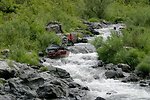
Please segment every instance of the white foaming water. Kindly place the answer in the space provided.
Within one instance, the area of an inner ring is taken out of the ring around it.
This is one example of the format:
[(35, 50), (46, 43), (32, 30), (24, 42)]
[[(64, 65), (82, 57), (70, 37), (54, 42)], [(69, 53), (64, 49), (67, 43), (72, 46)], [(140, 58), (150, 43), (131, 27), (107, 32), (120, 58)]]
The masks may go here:
[[(110, 79), (105, 79), (104, 74), (105, 70), (101, 69), (96, 69), (92, 68), (92, 66), (96, 66), (98, 62), (97, 57), (98, 59), (98, 56), (96, 52), (92, 52), (94, 53), (83, 53), (85, 54), (80, 53), (74, 54), (72, 53), (68, 56), (70, 57), (59, 59), (47, 59), (45, 64), (52, 65), (56, 67), (64, 69), (68, 72), (70, 73), (71, 77), (73, 77), (74, 81), (84, 86), (85, 86), (89, 87), (90, 91), (89, 92), (90, 97), (89, 100), (93, 100), (97, 97), (99, 96), (100, 97), (106, 98), (106, 100), (150, 100), (150, 91), (135, 84), (128, 83), (124, 83), (118, 80)], [(107, 38), (107, 35), (105, 35), (111, 31), (109, 30), (114, 28), (112, 27), (116, 26), (118, 27), (117, 25), (112, 25), (107, 28), (104, 28), (100, 30), (103, 31), (105, 37)], [(83, 48), (83, 43), (82, 46)], [(80, 45), (79, 43), (78, 45)], [(86, 44), (85, 45), (86, 47)], [(96, 77), (98, 78), (95, 78)]]
[[(105, 79), (103, 75), (104, 74), (104, 70), (98, 70), (91, 67), (97, 65), (98, 61), (97, 58), (97, 54), (95, 51), (94, 53), (80, 54), (82, 53), (74, 54), (70, 54), (70, 56), (66, 58), (60, 59), (54, 60), (56, 59), (47, 59), (47, 62), (52, 65), (56, 67), (64, 69), (68, 72), (70, 73), (71, 77), (73, 77), (74, 81), (84, 86), (88, 86), (90, 90), (88, 94), (92, 97), (88, 100), (93, 100), (97, 97), (99, 96), (105, 98), (109, 100), (150, 100), (150, 91), (146, 91), (145, 89), (138, 86), (138, 85), (127, 83), (120, 82), (119, 80), (109, 79)], [(93, 77), (96, 76), (100, 78), (96, 79)], [(52, 62), (54, 63), (49, 63)]]

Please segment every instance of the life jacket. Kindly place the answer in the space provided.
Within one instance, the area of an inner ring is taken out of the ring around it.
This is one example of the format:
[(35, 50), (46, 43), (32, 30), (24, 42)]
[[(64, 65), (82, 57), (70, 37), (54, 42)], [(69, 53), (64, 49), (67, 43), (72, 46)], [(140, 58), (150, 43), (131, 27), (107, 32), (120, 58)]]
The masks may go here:
[(73, 40), (73, 36), (74, 35), (70, 34), (67, 36), (68, 40), (72, 41)]

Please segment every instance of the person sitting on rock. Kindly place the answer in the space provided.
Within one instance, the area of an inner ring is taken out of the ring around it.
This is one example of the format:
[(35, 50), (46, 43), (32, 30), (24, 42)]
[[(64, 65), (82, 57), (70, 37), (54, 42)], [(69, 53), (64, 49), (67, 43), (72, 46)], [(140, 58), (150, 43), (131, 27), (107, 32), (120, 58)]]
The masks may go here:
[(70, 33), (67, 37), (69, 45), (71, 42), (72, 47), (74, 44), (73, 39), (73, 35)]

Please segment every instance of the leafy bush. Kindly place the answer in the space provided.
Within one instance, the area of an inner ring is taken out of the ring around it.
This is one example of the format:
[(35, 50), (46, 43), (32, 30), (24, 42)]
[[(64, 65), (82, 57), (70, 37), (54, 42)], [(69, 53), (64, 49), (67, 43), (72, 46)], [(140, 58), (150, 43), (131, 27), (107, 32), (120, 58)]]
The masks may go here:
[(92, 42), (92, 43), (97, 49), (101, 47), (103, 45), (103, 41), (104, 42), (102, 37), (99, 37), (95, 38)]
[(150, 56), (147, 56), (147, 58), (146, 56), (140, 64), (138, 64), (137, 69), (137, 70), (141, 71), (146, 75), (148, 75), (150, 72)]
[(140, 63), (140, 61), (144, 58), (145, 54), (144, 52), (140, 51), (137, 49), (132, 48), (132, 49), (129, 50), (125, 55), (124, 63), (126, 63), (131, 66), (132, 69), (134, 70), (136, 66)]
[[(101, 59), (105, 62), (107, 63), (114, 62), (114, 57), (117, 52), (123, 47), (123, 45), (122, 40), (117, 36), (115, 35), (113, 36), (106, 41), (101, 47), (97, 49), (97, 51), (99, 55), (99, 59)], [(96, 46), (98, 45), (102, 45), (100, 44), (96, 44)]]

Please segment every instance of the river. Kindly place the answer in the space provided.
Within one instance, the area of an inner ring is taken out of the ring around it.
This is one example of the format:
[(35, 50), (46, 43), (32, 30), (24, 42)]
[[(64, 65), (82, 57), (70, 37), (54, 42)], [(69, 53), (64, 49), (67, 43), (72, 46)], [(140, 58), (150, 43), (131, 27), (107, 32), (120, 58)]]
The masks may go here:
[[(75, 54), (74, 52), (69, 55), (69, 57), (60, 59), (46, 59), (46, 63), (54, 66), (60, 68), (64, 69), (70, 73), (71, 77), (73, 77), (74, 81), (84, 86), (85, 86), (89, 87), (90, 91), (88, 92), (89, 96), (89, 100), (93, 100), (97, 97), (102, 97), (106, 99), (107, 100), (150, 100), (150, 90), (146, 88), (142, 87), (141, 88), (138, 84), (130, 83), (124, 83), (119, 80), (110, 79), (106, 79), (104, 75), (105, 70), (102, 68), (100, 68), (96, 69), (91, 66), (96, 66), (98, 63), (98, 56), (96, 51), (94, 47), (89, 43), (78, 43), (80, 44), (75, 44), (75, 46), (69, 48), (73, 49), (77, 49), (76, 50)], [(109, 26), (111, 27), (107, 27), (99, 30), (100, 32), (101, 30), (105, 39), (108, 37), (104, 34), (106, 33), (109, 37), (110, 33), (110, 30), (115, 26), (113, 25)]]

